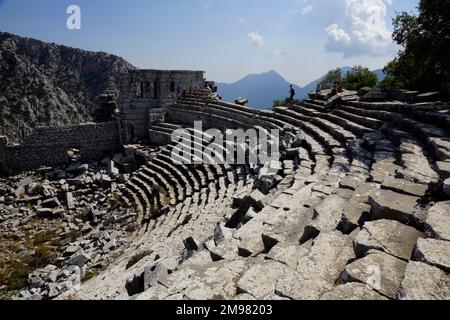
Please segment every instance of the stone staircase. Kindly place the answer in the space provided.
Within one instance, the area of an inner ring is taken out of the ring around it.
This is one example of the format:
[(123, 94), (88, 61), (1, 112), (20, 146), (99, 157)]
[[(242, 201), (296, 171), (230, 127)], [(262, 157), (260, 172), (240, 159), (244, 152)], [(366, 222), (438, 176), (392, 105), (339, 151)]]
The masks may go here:
[[(121, 190), (125, 204), (138, 207), (146, 226), (133, 245), (102, 275), (85, 284), (77, 294), (82, 298), (179, 299), (232, 299), (241, 300), (264, 299), (380, 299), (450, 299), (450, 197), (443, 192), (443, 181), (450, 177), (450, 109), (443, 104), (364, 103), (348, 99), (333, 109), (325, 109), (325, 101), (309, 99), (290, 106), (276, 108), (272, 111), (260, 111), (203, 97), (186, 99), (169, 108), (168, 115), (173, 123), (190, 127), (195, 120), (201, 120), (212, 128), (250, 128), (279, 129), (292, 136), (302, 134), (301, 142), (288, 150), (277, 173), (277, 183), (265, 193), (256, 188), (263, 168), (256, 170), (247, 166), (182, 165), (173, 163), (169, 157), (175, 145), (167, 143), (161, 150), (160, 155), (141, 168)], [(149, 132), (169, 136), (179, 125), (160, 124)], [(149, 254), (128, 269), (124, 268), (132, 256), (144, 251)]]

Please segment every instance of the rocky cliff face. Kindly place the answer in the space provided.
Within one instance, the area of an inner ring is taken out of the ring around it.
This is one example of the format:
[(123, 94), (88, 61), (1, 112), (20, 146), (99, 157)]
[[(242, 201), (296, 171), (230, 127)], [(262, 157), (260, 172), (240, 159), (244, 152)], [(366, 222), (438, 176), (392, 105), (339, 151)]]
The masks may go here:
[(102, 52), (91, 52), (17, 36), (11, 34), (0, 32), (0, 135), (6, 135), (12, 140), (18, 140), (20, 128), (30, 129), (37, 126), (63, 124), (80, 123), (92, 120), (97, 97), (106, 89), (117, 90), (119, 73), (135, 68), (122, 58)]

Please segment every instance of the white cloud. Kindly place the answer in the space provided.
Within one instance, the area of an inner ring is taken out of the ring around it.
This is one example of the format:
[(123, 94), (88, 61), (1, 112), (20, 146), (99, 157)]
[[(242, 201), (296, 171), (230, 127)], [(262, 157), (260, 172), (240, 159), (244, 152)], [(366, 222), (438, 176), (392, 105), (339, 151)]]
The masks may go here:
[(326, 30), (328, 34), (331, 41), (335, 43), (350, 44), (352, 40), (349, 34), (343, 29), (339, 28), (339, 27), (336, 23), (331, 25), (330, 25)]
[(262, 47), (264, 44), (264, 37), (260, 35), (258, 31), (254, 31), (249, 33), (248, 32), (248, 37), (249, 37), (253, 46), (255, 46)]
[(239, 22), (243, 23), (247, 21), (246, 20), (244, 17), (239, 17)]
[(312, 4), (309, 4), (305, 6), (301, 9), (301, 14), (305, 15), (311, 12), (313, 9), (314, 8)]
[(330, 25), (326, 30), (329, 38), (325, 48), (329, 51), (343, 53), (345, 57), (367, 54), (370, 55), (383, 55), (391, 52), (394, 47), (391, 35), (393, 34), (388, 28), (386, 21), (387, 15), (387, 5), (391, 4), (393, 0), (340, 0), (345, 4), (346, 15), (350, 20), (350, 25), (346, 28), (341, 26), (336, 23)]

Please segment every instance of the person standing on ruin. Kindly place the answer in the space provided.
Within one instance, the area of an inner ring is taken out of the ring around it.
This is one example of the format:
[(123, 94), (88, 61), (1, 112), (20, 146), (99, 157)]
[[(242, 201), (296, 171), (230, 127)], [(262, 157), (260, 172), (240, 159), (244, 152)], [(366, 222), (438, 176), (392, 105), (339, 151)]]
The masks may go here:
[(294, 96), (295, 98), (296, 93), (293, 87), (293, 85), (290, 85), (290, 101), (293, 101)]
[(315, 99), (319, 98), (320, 94), (321, 96), (322, 90), (321, 83), (318, 83), (316, 87), (315, 95)]

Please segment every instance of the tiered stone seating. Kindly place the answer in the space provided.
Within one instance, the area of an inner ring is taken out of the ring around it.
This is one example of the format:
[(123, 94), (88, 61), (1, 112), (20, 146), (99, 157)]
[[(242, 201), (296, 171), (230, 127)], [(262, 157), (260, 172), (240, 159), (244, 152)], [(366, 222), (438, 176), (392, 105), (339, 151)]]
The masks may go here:
[[(285, 134), (302, 135), (301, 142), (287, 152), (289, 158), (282, 158), (277, 185), (264, 194), (257, 188), (258, 172), (245, 166), (182, 165), (171, 163), (169, 158), (174, 146), (166, 146), (155, 160), (133, 176), (122, 192), (128, 203), (145, 212), (150, 211), (162, 201), (144, 188), (154, 182), (142, 178), (141, 173), (152, 173), (155, 183), (165, 190), (172, 187), (176, 193), (170, 208), (161, 215), (152, 216), (147, 233), (141, 235), (125, 253), (120, 261), (101, 278), (118, 277), (124, 286), (105, 286), (105, 280), (95, 279), (85, 284), (81, 291), (82, 297), (92, 297), (93, 292), (107, 296), (114, 290), (116, 299), (128, 297), (124, 283), (141, 279), (144, 290), (130, 299), (391, 299), (450, 299), (449, 198), (442, 190), (442, 182), (450, 176), (449, 166), (450, 142), (449, 111), (441, 106), (409, 105), (398, 103), (363, 103), (355, 101), (345, 101), (333, 109), (326, 109), (324, 101), (309, 99), (297, 104), (268, 111), (259, 111), (202, 97), (184, 100), (169, 108), (168, 115), (172, 121), (191, 126), (194, 120), (204, 120), (210, 127), (219, 126), (272, 129), (277, 127)], [(144, 249), (151, 253), (124, 273), (122, 268), (136, 252)]]

